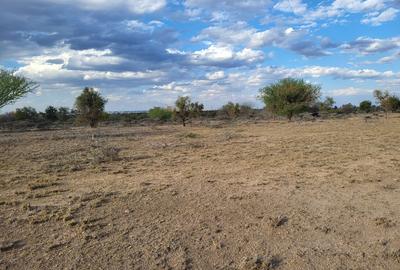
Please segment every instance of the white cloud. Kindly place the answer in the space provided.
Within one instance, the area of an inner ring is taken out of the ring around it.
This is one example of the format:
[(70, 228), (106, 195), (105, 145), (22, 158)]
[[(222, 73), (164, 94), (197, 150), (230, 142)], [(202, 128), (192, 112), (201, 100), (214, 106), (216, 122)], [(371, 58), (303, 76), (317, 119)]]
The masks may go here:
[(150, 70), (134, 72), (128, 71), (119, 72), (103, 71), (96, 70), (96, 67), (104, 65), (109, 67), (120, 64), (125, 60), (119, 57), (113, 56), (111, 50), (99, 50), (91, 49), (78, 51), (65, 47), (48, 50), (43, 55), (25, 58), (20, 61), (24, 66), (18, 69), (18, 72), (23, 74), (39, 82), (44, 81), (77, 80), (81, 79), (86, 80), (148, 80), (156, 82), (161, 78), (165, 77), (165, 73), (161, 71), (154, 71)]
[(300, 15), (307, 11), (307, 5), (303, 3), (302, 4), (302, 0), (281, 0), (276, 4), (274, 5), (274, 9), (285, 12), (292, 12), (295, 14)]
[(400, 37), (396, 37), (385, 39), (375, 39), (367, 37), (358, 37), (355, 41), (341, 45), (340, 48), (348, 52), (356, 52), (360, 54), (364, 55), (381, 52), (384, 52), (399, 48), (400, 48)]
[(372, 92), (371, 90), (367, 90), (359, 88), (352, 87), (348, 87), (346, 88), (336, 89), (332, 91), (328, 91), (327, 94), (334, 97), (343, 96), (355, 96), (364, 93), (368, 93)]
[(387, 22), (392, 20), (397, 17), (396, 16), (398, 12), (398, 10), (393, 8), (388, 8), (388, 9), (380, 13), (376, 14), (373, 13), (366, 16), (368, 17), (362, 20), (363, 25), (364, 24), (370, 24), (374, 26), (378, 26), (382, 24), (383, 22)]
[(216, 71), (218, 72), (208, 73), (206, 74), (206, 78), (209, 80), (217, 80), (225, 78), (225, 74), (224, 71)]

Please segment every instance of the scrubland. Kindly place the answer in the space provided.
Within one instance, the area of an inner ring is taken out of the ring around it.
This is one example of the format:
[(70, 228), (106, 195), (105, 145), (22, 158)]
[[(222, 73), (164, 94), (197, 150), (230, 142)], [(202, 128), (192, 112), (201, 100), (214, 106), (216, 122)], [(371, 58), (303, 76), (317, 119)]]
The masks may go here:
[(270, 121), (239, 123), (210, 122), (206, 124), (183, 127), (176, 125), (164, 125), (125, 127), (102, 127), (97, 129), (75, 128), (60, 130), (0, 133), (0, 269), (400, 269), (400, 118), (394, 114), (390, 119), (372, 119), (367, 122), (360, 118), (302, 122)]

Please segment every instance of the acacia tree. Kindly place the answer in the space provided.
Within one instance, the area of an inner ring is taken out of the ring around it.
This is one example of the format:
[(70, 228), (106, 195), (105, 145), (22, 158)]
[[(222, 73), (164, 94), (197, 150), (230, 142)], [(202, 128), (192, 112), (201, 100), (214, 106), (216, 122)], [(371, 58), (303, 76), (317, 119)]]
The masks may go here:
[(275, 114), (284, 115), (291, 121), (294, 115), (308, 110), (312, 105), (316, 103), (320, 95), (320, 91), (321, 87), (310, 83), (306, 83), (303, 79), (285, 78), (260, 90), (260, 97), (265, 104), (267, 110)]
[(198, 102), (192, 103), (190, 97), (186, 96), (182, 96), (184, 97), (178, 97), (178, 98), (175, 103), (176, 108), (174, 110), (174, 116), (180, 118), (181, 121), (183, 126), (186, 126), (186, 121), (191, 117), (196, 117), (200, 115), (204, 108), (204, 105)]
[(16, 75), (13, 71), (9, 71), (0, 69), (0, 108), (13, 103), (18, 99), (35, 90), (38, 86), (38, 84), (25, 77), (20, 75)]
[(388, 113), (391, 112), (395, 111), (400, 108), (400, 102), (399, 98), (393, 95), (392, 95), (387, 91), (376, 90), (372, 93), (378, 102), (381, 108), (385, 111), (386, 119), (388, 118)]
[(85, 87), (81, 95), (76, 98), (75, 106), (77, 111), (78, 116), (78, 120), (89, 123), (90, 127), (92, 128), (96, 127), (101, 117), (104, 112), (105, 105), (107, 100), (101, 96), (102, 95), (93, 88)]

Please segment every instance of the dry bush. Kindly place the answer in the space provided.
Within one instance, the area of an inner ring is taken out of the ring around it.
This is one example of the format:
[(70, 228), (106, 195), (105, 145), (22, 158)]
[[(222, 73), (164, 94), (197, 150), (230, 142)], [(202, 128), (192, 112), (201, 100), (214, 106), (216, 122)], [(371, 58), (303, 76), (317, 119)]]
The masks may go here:
[(119, 154), (121, 150), (121, 149), (114, 146), (110, 146), (102, 144), (98, 143), (100, 142), (96, 142), (92, 144), (91, 145), (90, 152), (91, 162), (94, 164), (98, 164), (108, 162), (121, 160)]

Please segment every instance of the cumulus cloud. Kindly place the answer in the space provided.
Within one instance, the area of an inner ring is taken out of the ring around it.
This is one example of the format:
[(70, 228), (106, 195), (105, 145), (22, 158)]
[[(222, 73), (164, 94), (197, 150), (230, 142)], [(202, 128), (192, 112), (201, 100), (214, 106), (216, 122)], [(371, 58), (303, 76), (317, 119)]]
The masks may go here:
[(372, 92), (371, 90), (367, 90), (360, 88), (350, 87), (346, 87), (348, 88), (342, 88), (333, 90), (328, 92), (329, 95), (334, 97), (345, 96), (355, 96), (364, 93), (368, 92)]
[(340, 48), (348, 52), (356, 52), (363, 55), (382, 52), (386, 52), (395, 49), (400, 48), (400, 37), (396, 37), (385, 39), (377, 39), (366, 37), (358, 37), (355, 41), (343, 44)]
[(292, 12), (299, 15), (302, 14), (307, 11), (307, 5), (300, 0), (282, 0), (275, 4), (273, 8), (284, 12)]
[(172, 49), (166, 49), (170, 54), (184, 56), (186, 57), (187, 64), (208, 66), (225, 67), (234, 67), (258, 63), (264, 60), (264, 54), (262, 51), (245, 48), (241, 50), (236, 51), (230, 46), (222, 44), (213, 44), (206, 48), (191, 52), (183, 52), (178, 50)]
[(310, 57), (329, 55), (328, 49), (336, 47), (335, 44), (326, 39), (319, 40), (317, 39), (311, 39), (306, 35), (310, 34), (305, 30), (296, 30), (291, 27), (288, 28), (276, 27), (261, 31), (249, 26), (244, 22), (239, 22), (226, 27), (220, 26), (212, 26), (202, 30), (199, 35), (196, 36), (191, 40), (196, 41), (210, 41), (217, 42), (221, 44), (234, 44), (238, 45), (243, 44), (250, 48), (258, 48), (270, 46), (288, 49), (305, 56)]
[(398, 10), (393, 8), (389, 8), (380, 13), (372, 13), (368, 14), (366, 18), (362, 20), (362, 23), (365, 24), (370, 24), (374, 26), (378, 26), (385, 22), (391, 21), (396, 18), (396, 16), (398, 12)]

